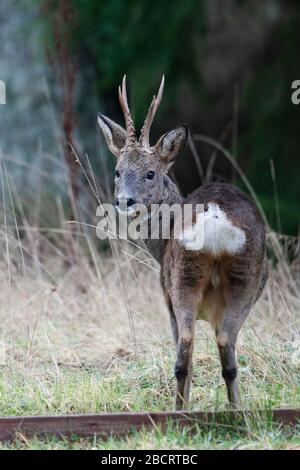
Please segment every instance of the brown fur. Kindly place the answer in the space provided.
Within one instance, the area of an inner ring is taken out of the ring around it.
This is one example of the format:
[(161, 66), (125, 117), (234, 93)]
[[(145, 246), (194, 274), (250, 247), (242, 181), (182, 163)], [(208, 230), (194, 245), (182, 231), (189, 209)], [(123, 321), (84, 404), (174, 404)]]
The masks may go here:
[[(176, 202), (192, 205), (214, 203), (224, 212), (231, 223), (242, 230), (246, 236), (246, 242), (241, 251), (233, 255), (225, 251), (216, 256), (206, 250), (189, 251), (178, 240), (171, 236), (170, 240), (145, 240), (146, 246), (161, 265), (161, 282), (169, 310), (173, 334), (177, 352), (175, 372), (177, 382), (175, 405), (178, 410), (188, 405), (192, 371), (192, 359), (195, 322), (200, 318), (209, 321), (215, 331), (222, 369), (222, 374), (226, 383), (230, 403), (235, 406), (240, 404), (237, 376), (237, 367), (235, 355), (235, 345), (239, 331), (251, 309), (261, 293), (267, 278), (267, 262), (265, 244), (265, 228), (261, 217), (256, 207), (242, 191), (232, 185), (217, 183), (207, 184), (199, 188), (184, 200), (175, 185), (166, 174), (170, 166), (182, 151), (187, 139), (187, 128), (183, 125), (163, 135), (155, 146), (143, 145), (141, 141), (133, 140), (127, 146), (126, 131), (105, 116), (99, 116), (99, 123), (110, 149), (118, 158), (117, 169), (120, 175), (116, 178), (115, 197), (130, 201), (136, 209), (141, 204), (147, 205), (165, 203), (171, 205)], [(148, 171), (155, 171), (155, 178), (148, 181), (147, 176)]]

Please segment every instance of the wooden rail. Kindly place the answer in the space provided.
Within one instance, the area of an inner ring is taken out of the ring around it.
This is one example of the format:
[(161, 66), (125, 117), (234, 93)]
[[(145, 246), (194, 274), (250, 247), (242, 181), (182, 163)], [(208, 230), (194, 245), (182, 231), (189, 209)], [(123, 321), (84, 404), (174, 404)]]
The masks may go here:
[(141, 430), (142, 428), (158, 426), (164, 428), (168, 422), (172, 422), (179, 426), (192, 425), (195, 423), (202, 425), (237, 426), (241, 426), (251, 418), (256, 419), (260, 416), (273, 422), (292, 426), (300, 422), (300, 409), (277, 409), (268, 411), (246, 411), (202, 412), (172, 412), (150, 413), (119, 413), (88, 415), (44, 416), (4, 417), (0, 419), (0, 440), (11, 440), (20, 435), (31, 437), (35, 435), (48, 434), (59, 436), (68, 436), (75, 435), (83, 437), (92, 436), (98, 434), (107, 437), (111, 435), (118, 436), (124, 435), (132, 430)]

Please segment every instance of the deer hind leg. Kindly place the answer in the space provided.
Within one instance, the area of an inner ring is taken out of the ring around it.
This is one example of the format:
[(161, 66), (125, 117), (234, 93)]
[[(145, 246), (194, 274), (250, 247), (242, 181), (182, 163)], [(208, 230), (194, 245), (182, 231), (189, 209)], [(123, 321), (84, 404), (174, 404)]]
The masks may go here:
[(222, 370), (222, 376), (226, 383), (228, 399), (231, 406), (235, 408), (239, 407), (241, 404), (239, 389), (238, 376), (238, 370), (235, 351), (236, 343), (234, 340), (230, 339), (228, 343), (224, 344), (217, 339), (220, 358)]
[(229, 403), (232, 407), (237, 408), (241, 406), (238, 377), (238, 369), (236, 357), (236, 343), (238, 334), (250, 310), (250, 306), (248, 305), (245, 307), (236, 307), (232, 306), (225, 309), (221, 325), (216, 331), (217, 338), (217, 342), (222, 370), (222, 375), (226, 384)]
[(174, 371), (176, 379), (175, 409), (180, 410), (188, 407), (189, 401), (190, 388), (192, 377), (192, 359), (194, 343), (195, 313), (192, 309), (181, 309), (175, 311), (178, 327), (177, 355), (175, 365)]
[(169, 314), (170, 312), (170, 319), (172, 331), (174, 342), (177, 347), (179, 337), (177, 320), (173, 311), (173, 310), (170, 309)]
[(172, 302), (169, 296), (167, 294), (166, 298), (166, 302), (168, 307), (170, 317), (170, 321), (172, 330), (173, 337), (175, 345), (177, 346), (179, 335), (178, 330), (178, 326), (177, 321), (173, 308)]

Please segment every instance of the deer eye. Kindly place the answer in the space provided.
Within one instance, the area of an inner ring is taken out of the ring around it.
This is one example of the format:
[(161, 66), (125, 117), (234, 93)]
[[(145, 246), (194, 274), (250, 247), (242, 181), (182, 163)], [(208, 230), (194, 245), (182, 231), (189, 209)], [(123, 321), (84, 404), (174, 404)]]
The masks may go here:
[(120, 173), (119, 170), (116, 170), (115, 173), (115, 178), (119, 178), (120, 177)]
[(146, 176), (146, 179), (151, 180), (153, 180), (155, 175), (155, 172), (153, 171), (149, 171)]

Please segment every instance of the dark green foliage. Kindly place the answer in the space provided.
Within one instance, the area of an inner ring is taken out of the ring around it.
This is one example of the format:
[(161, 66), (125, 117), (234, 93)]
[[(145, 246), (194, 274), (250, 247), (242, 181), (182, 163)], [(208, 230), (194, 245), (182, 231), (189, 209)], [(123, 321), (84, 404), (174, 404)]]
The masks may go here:
[[(273, 227), (287, 233), (296, 234), (299, 228), (300, 188), (297, 175), (300, 170), (300, 160), (298, 156), (300, 145), (300, 107), (291, 103), (291, 83), (300, 77), (299, 55), (300, 31), (300, 4), (295, 1), (269, 1), (270, 12), (275, 9), (280, 11), (279, 19), (267, 35), (256, 61), (250, 58), (244, 67), (249, 73), (244, 74), (241, 66), (241, 76), (235, 77), (224, 85), (220, 79), (220, 91), (211, 93), (204, 84), (202, 73), (206, 61), (202, 56), (208, 36), (208, 4), (202, 0), (175, 0), (171, 2), (166, 0), (68, 0), (74, 11), (76, 25), (72, 27), (72, 47), (80, 53), (80, 69), (84, 72), (85, 68), (94, 70), (84, 91), (85, 95), (101, 97), (103, 102), (101, 108), (115, 119), (117, 112), (116, 90), (124, 73), (128, 75), (131, 106), (138, 128), (141, 124), (152, 95), (158, 85), (162, 74), (166, 74), (168, 88), (160, 114), (169, 123), (172, 111), (180, 107), (180, 112), (196, 132), (204, 131), (211, 136), (221, 135), (215, 129), (226, 129), (232, 118), (232, 111), (225, 100), (221, 101), (220, 97), (229, 96), (237, 82), (240, 90), (239, 117), (243, 123), (238, 129), (238, 160), (254, 188)], [(189, 89), (189, 94), (203, 112), (210, 111), (207, 127), (203, 128), (203, 114), (197, 114), (197, 106), (190, 111), (190, 103), (175, 101), (182, 84)], [(236, 0), (226, 14), (231, 15), (234, 28), (234, 8), (249, 9), (249, 0)], [(232, 56), (239, 60), (241, 55), (235, 53), (240, 45), (232, 42)], [(275, 166), (276, 184), (272, 178), (271, 159)], [(219, 3), (215, 2), (214, 12), (222, 19), (218, 7)], [(279, 214), (276, 208), (275, 186), (277, 186)], [(221, 22), (215, 32), (223, 32)], [(228, 51), (229, 34), (224, 40)], [(259, 15), (258, 2), (253, 13)], [(85, 107), (81, 98), (79, 106)], [(221, 54), (222, 42), (218, 46)]]
[(300, 79), (299, 52), (300, 26), (300, 12), (298, 7), (289, 16), (285, 17), (274, 34), (274, 38), (263, 63), (258, 72), (247, 84), (243, 104), (249, 118), (247, 125), (247, 131), (240, 135), (241, 150), (250, 156), (247, 171), (247, 175), (255, 188), (270, 221), (274, 228), (278, 228), (274, 194), (274, 185), (271, 174), (270, 161), (273, 160), (275, 169), (279, 198), (280, 217), (282, 221), (282, 228), (285, 233), (299, 233), (300, 213), (300, 187), (298, 176), (300, 169), (300, 105), (296, 106), (291, 101), (291, 84), (295, 79)]
[(95, 65), (97, 74), (97, 92), (110, 91), (117, 87), (123, 74), (127, 73), (133, 93), (131, 100), (132, 105), (138, 125), (140, 125), (153, 91), (153, 83), (158, 85), (163, 72), (169, 77), (168, 87), (174, 87), (184, 79), (191, 80), (195, 75), (194, 64), (193, 60), (195, 35), (202, 30), (203, 15), (202, 10), (202, 0), (149, 1), (131, 0), (126, 1), (118, 0), (105, 1), (101, 0), (73, 0), (74, 6), (79, 13), (79, 25), (76, 37), (82, 47), (83, 51)]

